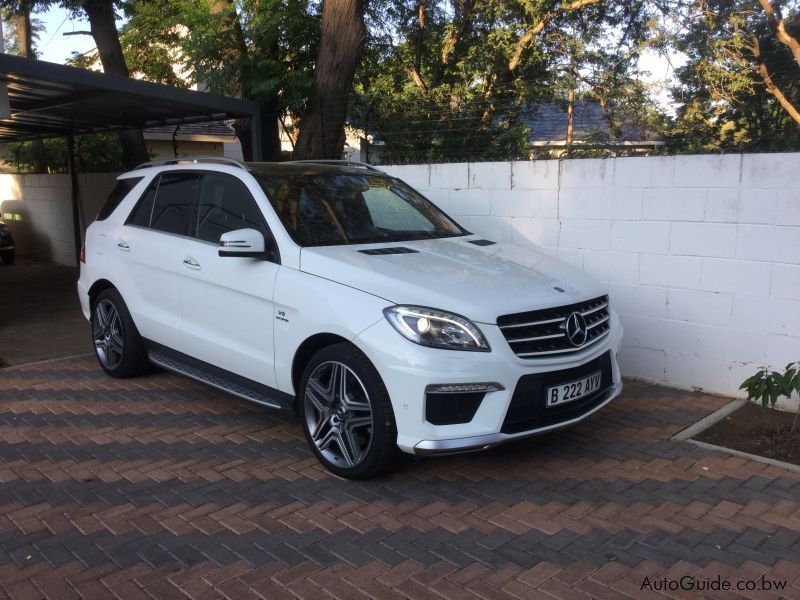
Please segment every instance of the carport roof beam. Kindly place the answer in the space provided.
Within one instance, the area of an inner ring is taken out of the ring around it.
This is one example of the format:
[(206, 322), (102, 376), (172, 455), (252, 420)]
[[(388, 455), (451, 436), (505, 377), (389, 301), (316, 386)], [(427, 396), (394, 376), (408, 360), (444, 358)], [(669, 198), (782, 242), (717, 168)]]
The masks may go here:
[(208, 121), (258, 117), (258, 103), (212, 94), (168, 86), (0, 53), (0, 83), (6, 83), (11, 116), (0, 116), (0, 142), (20, 141), (43, 137), (56, 137), (125, 129), (132, 129)]

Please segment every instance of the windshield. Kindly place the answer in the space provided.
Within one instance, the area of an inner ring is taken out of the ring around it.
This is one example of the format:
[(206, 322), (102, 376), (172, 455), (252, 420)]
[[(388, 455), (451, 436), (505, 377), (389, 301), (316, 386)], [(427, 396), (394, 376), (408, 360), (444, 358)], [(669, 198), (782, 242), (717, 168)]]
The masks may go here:
[(272, 175), (253, 173), (265, 192), (287, 231), (301, 246), (314, 246), (408, 241), (459, 236), (469, 234), (423, 196), (398, 180), (380, 175), (329, 172), (316, 174), (290, 174)]

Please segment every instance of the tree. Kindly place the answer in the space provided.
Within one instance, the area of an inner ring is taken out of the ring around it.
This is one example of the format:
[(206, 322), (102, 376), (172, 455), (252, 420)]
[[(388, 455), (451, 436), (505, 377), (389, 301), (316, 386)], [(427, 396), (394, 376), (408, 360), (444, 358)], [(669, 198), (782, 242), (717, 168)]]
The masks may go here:
[(794, 9), (784, 16), (780, 7), (774, 3), (768, 5), (773, 12), (771, 18), (760, 0), (697, 0), (687, 6), (679, 21), (682, 26), (674, 39), (677, 48), (687, 56), (688, 63), (677, 71), (679, 82), (672, 94), (679, 103), (677, 124), (673, 137), (674, 148), (692, 151), (739, 151), (790, 150), (800, 148), (800, 129), (797, 118), (797, 108), (800, 104), (800, 70), (790, 43), (800, 29), (800, 19)]
[[(37, 3), (32, 0), (16, 0), (4, 3), (3, 17), (9, 22), (14, 24), (6, 51), (31, 59), (36, 59), (35, 42), (41, 26), (31, 17)], [(44, 144), (42, 138), (35, 138), (30, 143), (31, 172), (38, 173), (48, 173), (48, 162)]]
[[(172, 48), (170, 53), (185, 71), (187, 78), (202, 89), (257, 102), (260, 106), (262, 154), (266, 160), (279, 160), (281, 155), (279, 121), (303, 113), (310, 93), (313, 67), (318, 48), (319, 18), (315, 5), (302, 0), (165, 0), (158, 2), (132, 0), (128, 5), (129, 20), (122, 39), (134, 31), (143, 44), (148, 39)], [(250, 159), (250, 124), (247, 119), (236, 121), (235, 126), (246, 159)]]
[(356, 96), (352, 111), (358, 125), (382, 141), (381, 159), (392, 161), (453, 160), (479, 155), (483, 159), (527, 158), (530, 154), (528, 121), (536, 103), (557, 101), (569, 106), (569, 97), (600, 99), (610, 119), (619, 120), (618, 101), (627, 95), (621, 92), (635, 78), (634, 65), (650, 34), (649, 19), (653, 8), (645, 3), (630, 1), (582, 0), (525, 2), (518, 0), (395, 0), (369, 14), (375, 39), (357, 77)]
[[(83, 0), (79, 2), (74, 0), (63, 0), (62, 5), (75, 11), (80, 10), (89, 18), (91, 32), (105, 73), (127, 77), (131, 77), (129, 72), (122, 49), (116, 24), (115, 4), (113, 0)], [(122, 160), (124, 168), (132, 168), (137, 165), (148, 160), (149, 156), (141, 130), (123, 130), (118, 132), (118, 136), (122, 150)]]
[(367, 32), (364, 18), (366, 0), (324, 0), (320, 37), (319, 51), (314, 69), (313, 86), (307, 109), (300, 123), (300, 132), (296, 143), (294, 156), (301, 159), (316, 158), (341, 158), (345, 138), (344, 126), (347, 114), (347, 100), (356, 70), (362, 57), (367, 39)]

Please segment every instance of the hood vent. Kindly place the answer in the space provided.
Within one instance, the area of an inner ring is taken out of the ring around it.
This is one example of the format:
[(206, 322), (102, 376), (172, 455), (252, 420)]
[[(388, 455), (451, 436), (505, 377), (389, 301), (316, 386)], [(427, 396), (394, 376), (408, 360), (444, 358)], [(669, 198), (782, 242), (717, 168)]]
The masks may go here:
[(480, 246), (487, 246), (494, 245), (497, 243), (495, 242), (490, 240), (484, 239), (479, 239), (477, 240), (469, 240), (468, 242), (475, 245)]
[(361, 250), (359, 252), (370, 255), (380, 255), (399, 254), (418, 253), (418, 251), (410, 248), (404, 247), (390, 247), (388, 248), (380, 248)]

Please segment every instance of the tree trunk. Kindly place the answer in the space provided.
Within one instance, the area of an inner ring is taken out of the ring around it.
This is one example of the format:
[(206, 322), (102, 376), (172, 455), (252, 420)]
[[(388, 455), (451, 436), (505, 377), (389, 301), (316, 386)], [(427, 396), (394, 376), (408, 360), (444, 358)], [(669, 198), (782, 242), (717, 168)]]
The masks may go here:
[[(122, 50), (115, 21), (114, 0), (83, 0), (82, 7), (89, 19), (91, 30), (103, 68), (105, 73), (129, 77), (129, 73)], [(117, 132), (122, 150), (124, 168), (128, 169), (148, 160), (149, 156), (141, 130), (130, 129)]]
[(308, 108), (300, 123), (300, 131), (295, 149), (295, 159), (323, 158), (330, 159), (341, 159), (345, 138), (344, 131), (347, 109), (347, 101), (355, 73), (363, 53), (367, 37), (366, 27), (364, 22), (365, 0), (324, 0), (319, 52), (314, 71), (313, 89)]
[[(27, 58), (36, 59), (33, 49), (32, 25), (30, 15), (30, 9), (24, 6), (20, 6), (20, 12), (17, 17), (17, 37), (20, 55)], [(38, 138), (31, 141), (32, 159), (32, 171), (35, 173), (48, 173), (48, 168), (47, 159), (44, 144), (42, 138)]]
[(566, 154), (568, 158), (572, 151), (573, 142), (574, 126), (573, 122), (574, 120), (574, 90), (571, 88), (568, 92), (567, 119), (566, 146)]

